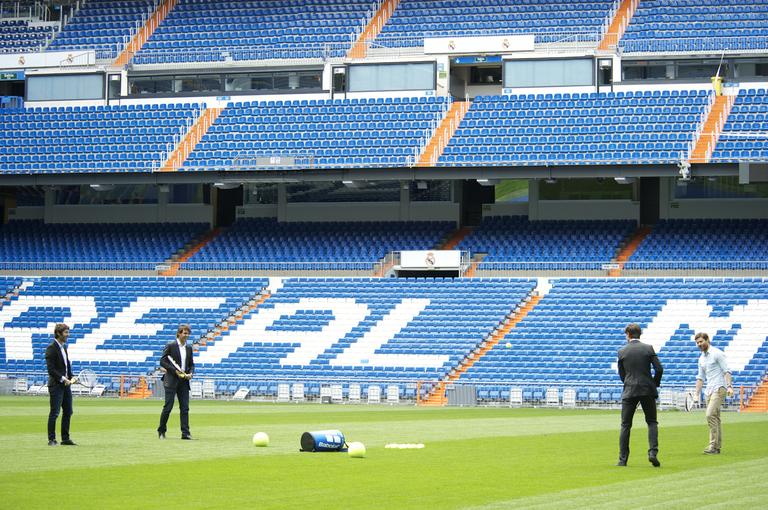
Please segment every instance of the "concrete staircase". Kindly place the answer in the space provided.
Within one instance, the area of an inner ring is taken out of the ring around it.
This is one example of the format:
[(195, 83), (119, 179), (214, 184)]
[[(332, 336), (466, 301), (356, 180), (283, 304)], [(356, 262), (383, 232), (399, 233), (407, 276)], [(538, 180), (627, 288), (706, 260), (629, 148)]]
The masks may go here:
[(443, 406), (447, 403), (447, 399), (445, 395), (447, 385), (456, 381), (483, 356), (492, 349), (522, 320), (528, 315), (533, 308), (538, 304), (542, 297), (536, 294), (530, 296), (527, 300), (519, 305), (515, 312), (511, 313), (501, 326), (494, 331), (481, 345), (468, 355), (453, 369), (446, 379), (437, 383), (431, 390), (428, 396), (421, 400), (419, 404), (425, 406)]
[(170, 266), (167, 270), (160, 272), (160, 276), (175, 276), (177, 275), (181, 265), (188, 260), (212, 240), (222, 231), (219, 227), (204, 234), (196, 239), (165, 263)]
[(742, 405), (740, 410), (746, 412), (768, 412), (768, 376), (761, 383), (748, 401)]
[(194, 149), (213, 123), (218, 117), (223, 109), (221, 108), (207, 108), (203, 112), (162, 166), (159, 172), (175, 172), (183, 165), (189, 155)]
[(436, 163), (470, 107), (470, 102), (454, 101), (451, 106), (420, 155), (416, 165), (420, 167), (433, 167)]
[(365, 28), (347, 53), (347, 58), (354, 59), (363, 59), (367, 56), (368, 42), (374, 40), (379, 34), (384, 26), (387, 22), (398, 5), (400, 0), (384, 0)]
[(689, 158), (689, 163), (708, 163), (732, 108), (736, 96), (726, 95), (718, 95), (715, 99), (707, 118), (704, 123)]
[(639, 4), (641, 0), (623, 0), (614, 14), (614, 16), (601, 41), (598, 45), (598, 50), (603, 51), (609, 51), (616, 48)]
[(618, 268), (609, 270), (609, 276), (614, 277), (620, 277), (625, 263), (630, 259), (632, 255), (637, 249), (642, 242), (652, 231), (651, 227), (645, 226), (641, 226), (635, 231), (624, 246), (620, 250), (614, 260), (615, 263), (618, 263)]
[(140, 28), (126, 47), (113, 63), (113, 67), (124, 67), (142, 47), (176, 4), (178, 0), (164, 0), (157, 8), (147, 21), (144, 26)]

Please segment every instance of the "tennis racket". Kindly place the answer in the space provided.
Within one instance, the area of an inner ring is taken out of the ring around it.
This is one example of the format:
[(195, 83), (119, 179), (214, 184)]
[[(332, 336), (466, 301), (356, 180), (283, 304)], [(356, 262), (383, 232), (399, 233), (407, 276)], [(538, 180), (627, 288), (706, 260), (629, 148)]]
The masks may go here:
[(185, 374), (185, 378), (186, 378), (186, 374), (181, 368), (169, 354), (167, 357), (168, 360), (178, 372)]
[(696, 401), (693, 392), (689, 392), (686, 394), (684, 406), (686, 411), (689, 412), (699, 407), (699, 405)]
[(79, 384), (85, 387), (90, 389), (94, 387), (97, 383), (97, 378), (96, 374), (93, 370), (89, 369), (83, 369), (73, 379), (72, 384)]

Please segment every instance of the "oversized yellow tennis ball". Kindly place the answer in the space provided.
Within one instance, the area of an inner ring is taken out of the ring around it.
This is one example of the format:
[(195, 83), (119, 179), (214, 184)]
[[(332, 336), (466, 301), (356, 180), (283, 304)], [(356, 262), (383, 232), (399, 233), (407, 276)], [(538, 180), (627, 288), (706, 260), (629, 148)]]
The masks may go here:
[(266, 433), (262, 432), (256, 432), (253, 437), (253, 445), (259, 447), (264, 447), (268, 446), (269, 442), (269, 437)]
[(505, 347), (508, 349), (510, 349), (512, 346), (511, 342), (506, 342)]
[(355, 458), (363, 458), (366, 453), (366, 449), (364, 444), (360, 442), (353, 442), (348, 444), (348, 456)]

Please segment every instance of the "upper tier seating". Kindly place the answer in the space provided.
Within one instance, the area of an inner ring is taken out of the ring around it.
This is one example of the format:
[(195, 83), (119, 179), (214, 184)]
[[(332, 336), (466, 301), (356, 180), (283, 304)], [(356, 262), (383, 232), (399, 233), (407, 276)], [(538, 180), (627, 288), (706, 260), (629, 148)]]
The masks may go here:
[(600, 163), (672, 163), (686, 158), (702, 114), (708, 102), (708, 91), (657, 91), (638, 92), (553, 94), (477, 97), (437, 163), (449, 166), (463, 166), (475, 164), (495, 165), (595, 164)]
[(97, 269), (107, 263), (127, 264), (134, 269), (154, 269), (155, 265), (168, 259), (176, 252), (208, 228), (206, 224), (47, 224), (37, 221), (16, 220), (0, 226), (0, 267), (11, 269), (22, 269), (30, 263), (39, 269), (49, 267), (55, 268), (68, 267), (75, 269)]
[(704, 0), (688, 0), (671, 2), (667, 0), (642, 0), (622, 37), (620, 44), (624, 53), (666, 52), (698, 52), (767, 50), (766, 38), (768, 34), (768, 6), (765, 2), (752, 0), (726, 0), (715, 2)]
[(145, 104), (141, 105), (58, 107), (54, 108), (0, 109), (0, 171), (7, 173), (127, 172), (147, 172), (161, 167), (170, 151), (199, 114), (199, 106), (189, 104)]
[[(757, 384), (765, 371), (768, 360), (768, 344), (765, 327), (768, 308), (768, 282), (764, 279), (683, 279), (679, 278), (617, 279), (581, 279), (554, 279), (552, 289), (521, 323), (505, 337), (504, 342), (511, 342), (511, 349), (498, 345), (476, 363), (461, 379), (469, 381), (493, 381), (564, 382), (603, 385), (619, 383), (615, 362), (617, 350), (625, 344), (624, 327), (630, 323), (639, 323), (644, 331), (641, 340), (654, 346), (664, 367), (662, 388), (677, 385), (694, 386), (699, 352), (693, 340), (695, 332), (708, 331), (714, 346), (725, 350), (736, 386)], [(613, 394), (608, 400), (616, 401), (620, 398)], [(620, 388), (614, 387), (612, 391), (620, 393)]]
[(281, 0), (259, 1), (221, 0), (180, 0), (136, 56), (133, 62), (139, 64), (155, 64), (173, 62), (199, 62), (233, 60), (237, 61), (248, 60), (311, 58), (315, 59), (342, 55), (351, 46), (354, 31), (364, 25), (373, 4), (370, 0)]
[(70, 326), (69, 350), (74, 372), (90, 367), (99, 374), (109, 376), (122, 374), (145, 375), (159, 367), (159, 358), (166, 343), (173, 340), (179, 324), (188, 323), (193, 331), (190, 341), (198, 339), (236, 310), (257, 296), (268, 283), (264, 278), (173, 278), (131, 277), (52, 277), (36, 278), (24, 277), (26, 288), (0, 309), (0, 343), (3, 356), (0, 371), (15, 371), (45, 373), (44, 351), (51, 341), (54, 323), (65, 322)]
[(422, 46), (423, 38), (527, 34), (536, 35), (536, 43), (554, 42), (573, 34), (589, 34), (596, 42), (614, 2), (607, 0), (581, 0), (575, 1), (553, 0), (531, 0), (524, 2), (508, 0), (401, 0), (399, 4), (377, 38), (377, 43), (386, 46)]
[(647, 263), (665, 262), (659, 266), (674, 268), (677, 263), (684, 263), (688, 267), (698, 267), (702, 269), (765, 269), (768, 258), (768, 220), (753, 219), (749, 220), (724, 220), (708, 219), (706, 220), (661, 220), (643, 241), (625, 266), (626, 269), (647, 267)]
[(740, 89), (711, 158), (711, 162), (735, 162), (741, 160), (760, 160), (765, 161), (768, 156), (768, 144), (765, 139), (768, 135), (768, 91), (762, 89)]
[[(479, 253), (487, 253), (479, 268), (490, 270), (497, 269), (513, 270), (518, 269), (533, 269), (547, 266), (554, 263), (563, 268), (598, 269), (614, 257), (621, 244), (635, 230), (635, 222), (630, 220), (576, 221), (530, 221), (524, 216), (508, 217), (495, 216), (484, 218), (482, 224), (460, 242), (457, 248), (470, 251), (472, 255)], [(549, 263), (543, 265), (536, 263)]]
[(419, 150), (421, 141), (433, 123), (440, 120), (447, 106), (447, 98), (406, 98), (373, 99), (274, 101), (234, 104), (224, 110), (185, 162), (183, 170), (240, 168), (244, 170), (255, 170), (258, 164), (273, 168), (284, 160), (287, 168), (295, 164), (300, 168), (316, 167), (405, 166)]
[(48, 47), (48, 51), (81, 50), (95, 50), (97, 59), (112, 59), (117, 57), (123, 50), (138, 27), (140, 27), (154, 10), (154, 2), (149, 0), (87, 0)]
[(194, 268), (194, 263), (237, 262), (252, 263), (275, 262), (263, 266), (270, 268), (298, 269), (295, 263), (306, 262), (357, 263), (374, 263), (393, 250), (413, 250), (432, 249), (456, 226), (451, 222), (299, 222), (279, 223), (272, 219), (241, 219), (194, 254), (184, 267)]
[(0, 54), (5, 53), (32, 53), (40, 51), (47, 45), (49, 40), (55, 35), (55, 30), (54, 26), (36, 24), (27, 20), (4, 20), (0, 19)]

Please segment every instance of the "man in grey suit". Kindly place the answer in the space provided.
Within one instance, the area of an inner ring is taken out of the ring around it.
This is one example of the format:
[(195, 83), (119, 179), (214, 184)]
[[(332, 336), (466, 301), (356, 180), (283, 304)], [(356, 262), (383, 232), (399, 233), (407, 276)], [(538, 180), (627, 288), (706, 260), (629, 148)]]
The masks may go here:
[(165, 392), (165, 403), (161, 414), (160, 423), (157, 430), (159, 439), (165, 439), (168, 419), (173, 408), (175, 398), (178, 398), (180, 411), (181, 439), (192, 440), (189, 427), (189, 405), (190, 381), (194, 372), (193, 348), (186, 342), (192, 330), (189, 325), (183, 324), (177, 328), (176, 340), (166, 345), (160, 359), (160, 364), (166, 371), (162, 378)]
[[(641, 327), (636, 324), (629, 324), (625, 329), (625, 333), (628, 343), (618, 351), (618, 371), (624, 386), (622, 397), (620, 448), (619, 460), (616, 466), (626, 466), (629, 455), (630, 434), (634, 416), (638, 403), (642, 406), (648, 428), (648, 460), (655, 467), (659, 467), (660, 463), (657, 456), (658, 452), (658, 429), (656, 399), (658, 395), (657, 389), (661, 383), (663, 368), (652, 346), (639, 341), (642, 331)], [(655, 374), (651, 375), (651, 366)]]

